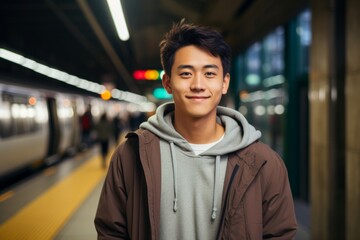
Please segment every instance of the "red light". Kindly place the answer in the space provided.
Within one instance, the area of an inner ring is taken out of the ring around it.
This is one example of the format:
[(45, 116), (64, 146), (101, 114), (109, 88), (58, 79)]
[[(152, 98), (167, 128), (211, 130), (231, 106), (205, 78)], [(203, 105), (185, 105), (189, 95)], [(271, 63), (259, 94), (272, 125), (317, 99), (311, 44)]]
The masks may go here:
[(142, 80), (145, 79), (145, 72), (147, 71), (143, 70), (138, 70), (134, 71), (133, 75), (134, 79), (138, 80)]

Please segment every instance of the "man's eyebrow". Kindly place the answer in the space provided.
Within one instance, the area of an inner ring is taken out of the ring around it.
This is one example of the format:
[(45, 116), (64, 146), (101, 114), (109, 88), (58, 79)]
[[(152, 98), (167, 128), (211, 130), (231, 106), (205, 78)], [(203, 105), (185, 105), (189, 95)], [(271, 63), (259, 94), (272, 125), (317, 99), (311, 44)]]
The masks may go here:
[(178, 70), (190, 68), (190, 69), (194, 69), (194, 66), (190, 65), (179, 65), (177, 68)]
[[(190, 65), (185, 65), (185, 64), (183, 65), (179, 65), (177, 68), (178, 70), (190, 68), (188, 69), (194, 69), (194, 66)], [(219, 67), (215, 64), (208, 64), (210, 65), (206, 65), (202, 68), (205, 69), (210, 68), (214, 68), (219, 69)]]
[(202, 68), (214, 68), (219, 69), (219, 67), (215, 64), (208, 64), (210, 65), (206, 65)]

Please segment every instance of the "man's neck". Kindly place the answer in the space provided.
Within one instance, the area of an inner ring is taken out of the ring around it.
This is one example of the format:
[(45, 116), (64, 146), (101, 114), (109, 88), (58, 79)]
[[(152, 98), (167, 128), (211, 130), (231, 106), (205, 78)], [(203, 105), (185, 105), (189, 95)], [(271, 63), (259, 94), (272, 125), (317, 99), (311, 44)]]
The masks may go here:
[(204, 144), (214, 142), (221, 138), (224, 133), (224, 128), (220, 124), (216, 123), (216, 116), (210, 116), (207, 118), (185, 118), (181, 117), (181, 119), (175, 115), (173, 124), (177, 132), (185, 138), (189, 143), (198, 144)]

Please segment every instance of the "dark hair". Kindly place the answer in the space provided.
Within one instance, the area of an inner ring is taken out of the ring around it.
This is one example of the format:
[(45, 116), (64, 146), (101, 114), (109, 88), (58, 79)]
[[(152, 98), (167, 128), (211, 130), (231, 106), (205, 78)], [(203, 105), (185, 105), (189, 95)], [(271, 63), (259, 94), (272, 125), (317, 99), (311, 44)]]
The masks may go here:
[(160, 53), (161, 63), (164, 70), (167, 75), (171, 76), (171, 68), (174, 62), (174, 56), (177, 50), (185, 46), (194, 45), (203, 49), (207, 51), (217, 58), (218, 55), (221, 59), (224, 75), (230, 72), (231, 54), (231, 50), (229, 46), (225, 41), (223, 37), (220, 33), (213, 29), (209, 27), (196, 25), (188, 23), (185, 23), (185, 19), (183, 19), (178, 23), (174, 23), (172, 27), (165, 35), (163, 40), (159, 43), (160, 49)]

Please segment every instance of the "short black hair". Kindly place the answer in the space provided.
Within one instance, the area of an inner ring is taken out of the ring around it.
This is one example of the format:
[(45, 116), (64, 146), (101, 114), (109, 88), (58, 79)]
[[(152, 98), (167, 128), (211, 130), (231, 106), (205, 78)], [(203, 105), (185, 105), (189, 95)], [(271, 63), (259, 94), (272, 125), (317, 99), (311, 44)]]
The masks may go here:
[(160, 53), (161, 63), (164, 70), (167, 75), (171, 76), (171, 69), (174, 62), (174, 56), (177, 50), (185, 46), (194, 45), (203, 49), (207, 51), (217, 58), (218, 55), (221, 59), (223, 70), (225, 75), (230, 72), (231, 56), (231, 50), (229, 46), (225, 41), (222, 35), (217, 31), (209, 27), (205, 26), (195, 25), (190, 23), (186, 23), (184, 18), (180, 22), (174, 23), (172, 27), (165, 35), (163, 39), (159, 44), (160, 48)]

